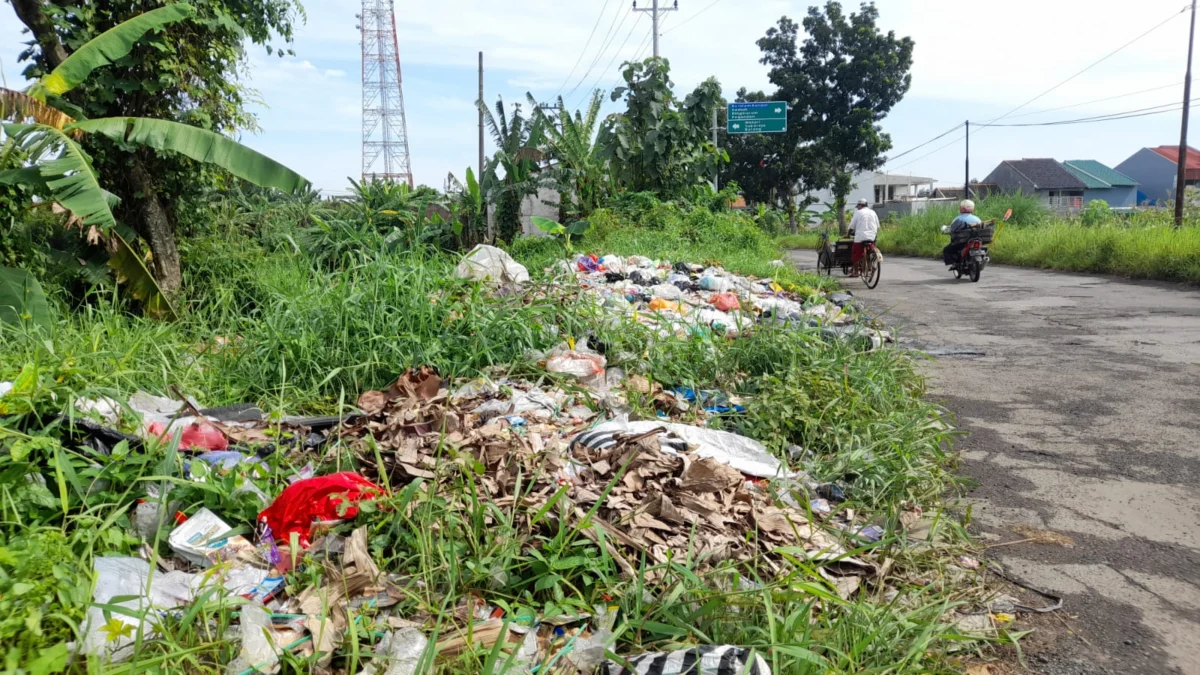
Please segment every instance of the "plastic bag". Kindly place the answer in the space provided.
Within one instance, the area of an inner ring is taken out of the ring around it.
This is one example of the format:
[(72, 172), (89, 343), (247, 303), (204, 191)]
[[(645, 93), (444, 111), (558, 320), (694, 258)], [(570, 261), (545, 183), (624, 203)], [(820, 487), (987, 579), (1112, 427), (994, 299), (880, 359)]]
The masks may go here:
[[(367, 665), (360, 671), (359, 675), (416, 675), (422, 655), (426, 649), (428, 641), (422, 632), (414, 628), (404, 628), (384, 636), (374, 650), (376, 654), (387, 655)], [(386, 665), (385, 669), (380, 670), (379, 661)]]
[[(150, 564), (145, 560), (129, 557), (97, 557), (92, 560), (96, 581), (93, 593), (93, 605), (89, 608), (84, 622), (82, 652), (94, 656), (104, 655), (114, 662), (129, 658), (138, 627), (142, 627), (144, 639), (154, 632), (152, 626), (146, 626), (139, 618), (116, 612), (109, 612), (111, 618), (133, 628), (134, 636), (119, 635), (115, 640), (110, 640), (110, 632), (106, 627), (110, 619), (104, 616), (104, 610), (95, 605), (111, 604), (137, 612), (145, 612), (145, 623), (150, 624), (157, 615), (153, 609), (169, 609), (191, 602), (193, 595), (192, 587), (194, 575), (183, 572), (155, 573), (152, 579)], [(132, 595), (132, 599), (113, 603), (114, 598)], [(146, 591), (148, 580), (150, 584), (148, 596)]]
[(604, 372), (606, 360), (602, 355), (579, 351), (571, 350), (552, 357), (547, 361), (547, 368), (548, 372), (571, 375), (583, 379), (589, 379)]
[(384, 493), (383, 489), (354, 472), (343, 472), (297, 481), (283, 490), (271, 505), (259, 514), (259, 521), (265, 521), (276, 538), (281, 541), (289, 541), (293, 533), (297, 534), (301, 545), (306, 548), (310, 545), (311, 530), (314, 524), (339, 522), (344, 519), (353, 519), (358, 513), (357, 503), (363, 500), (373, 499)]
[(737, 295), (729, 292), (718, 293), (711, 298), (709, 302), (719, 311), (727, 312), (740, 309), (741, 307), (740, 301)]
[(620, 256), (610, 254), (602, 257), (600, 261), (609, 271), (619, 274), (624, 274), (626, 271), (626, 265), (624, 261)]
[[(228, 449), (228, 442), (223, 433), (209, 422), (193, 418), (193, 420), (182, 428), (180, 443), (180, 449), (199, 449), (213, 451), (223, 451)], [(169, 426), (159, 421), (154, 421), (147, 425), (147, 435), (161, 439), (169, 433)]]
[(581, 444), (588, 448), (603, 449), (615, 443), (614, 436), (618, 434), (642, 434), (657, 428), (664, 430), (658, 438), (665, 452), (680, 452), (685, 448), (693, 448), (693, 456), (701, 458), (713, 458), (747, 475), (762, 478), (788, 477), (795, 475), (783, 466), (779, 459), (770, 454), (762, 444), (752, 439), (729, 432), (681, 424), (655, 421), (629, 421), (627, 416), (623, 415), (575, 436), (571, 441), (572, 445)]
[(704, 675), (771, 675), (770, 667), (757, 651), (728, 645), (715, 646), (704, 646), (667, 653), (647, 653), (627, 659), (631, 667), (626, 667), (609, 660), (602, 671), (603, 675)]
[(577, 267), (580, 272), (595, 272), (600, 271), (602, 266), (595, 254), (586, 255), (580, 256), (577, 261)]
[(527, 269), (502, 250), (496, 247), (480, 244), (475, 247), (459, 264), (456, 269), (455, 275), (459, 278), (496, 282), (525, 283), (529, 281), (529, 277)]
[(701, 290), (720, 292), (724, 292), (730, 290), (731, 286), (730, 282), (724, 278), (709, 275), (701, 278), (700, 283)]
[(684, 314), (685, 310), (680, 302), (672, 301), (657, 297), (650, 300), (649, 307), (651, 311), (672, 311), (680, 314)]
[(250, 604), (241, 607), (240, 622), (241, 649), (237, 658), (228, 664), (225, 672), (229, 675), (237, 675), (247, 670), (262, 672), (274, 670), (271, 666), (279, 659), (279, 652), (270, 636), (272, 624), (271, 614), (261, 606)]
[(661, 284), (653, 287), (651, 291), (654, 297), (669, 300), (680, 300), (682, 297), (682, 291), (677, 286), (669, 284)]

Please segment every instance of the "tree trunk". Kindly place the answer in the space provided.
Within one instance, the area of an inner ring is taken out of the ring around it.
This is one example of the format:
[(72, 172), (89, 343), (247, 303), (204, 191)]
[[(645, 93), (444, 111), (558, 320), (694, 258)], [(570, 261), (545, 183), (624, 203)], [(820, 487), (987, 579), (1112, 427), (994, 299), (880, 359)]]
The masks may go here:
[(164, 294), (170, 298), (177, 295), (182, 285), (181, 265), (170, 216), (160, 200), (152, 179), (139, 157), (135, 157), (131, 163), (129, 177), (130, 184), (136, 194), (141, 195), (136, 200), (136, 213), (139, 217), (135, 223), (135, 229), (149, 244), (152, 256), (152, 272)]
[(12, 0), (12, 5), (19, 20), (29, 29), (41, 49), (47, 64), (51, 69), (58, 67), (68, 56), (50, 22), (46, 17), (38, 0)]
[(845, 213), (846, 203), (845, 194), (838, 195), (835, 195), (834, 207), (836, 211), (840, 235), (846, 235), (848, 228), (848, 224), (846, 220)]
[(789, 226), (792, 234), (797, 234), (798, 232), (797, 209), (794, 200), (789, 199), (787, 209)]

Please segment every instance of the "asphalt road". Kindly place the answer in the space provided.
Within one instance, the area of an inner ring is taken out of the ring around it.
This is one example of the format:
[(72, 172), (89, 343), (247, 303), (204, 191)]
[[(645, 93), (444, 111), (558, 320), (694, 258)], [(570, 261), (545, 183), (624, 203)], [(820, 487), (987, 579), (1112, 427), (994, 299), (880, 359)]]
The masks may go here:
[[(927, 366), (933, 396), (954, 413), (966, 435), (957, 445), (964, 450), (964, 471), (980, 485), (971, 492), (973, 528), (990, 546), (989, 555), (1026, 582), (1064, 595), (1066, 603), (1061, 629), (1030, 663), (1031, 670), (1049, 675), (1099, 673), (1200, 674), (1200, 292), (1190, 287), (999, 266), (988, 267), (979, 283), (955, 280), (937, 261), (888, 256), (879, 287), (872, 292), (854, 279), (846, 287), (900, 331), (901, 344), (937, 355)], [(815, 268), (816, 252), (796, 251), (792, 257), (803, 269)]]

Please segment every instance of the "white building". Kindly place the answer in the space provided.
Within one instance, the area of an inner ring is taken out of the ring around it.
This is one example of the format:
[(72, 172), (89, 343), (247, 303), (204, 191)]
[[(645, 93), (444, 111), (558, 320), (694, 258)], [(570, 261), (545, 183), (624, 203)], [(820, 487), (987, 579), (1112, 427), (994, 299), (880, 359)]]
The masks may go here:
[[(916, 200), (922, 193), (922, 189), (928, 189), (927, 194), (932, 194), (935, 180), (931, 178), (904, 174), (895, 174), (883, 172), (865, 171), (854, 176), (850, 193), (846, 196), (846, 204), (849, 209), (861, 199), (866, 199), (875, 207), (885, 206), (889, 202)], [(798, 196), (797, 201), (801, 202), (811, 196), (817, 200), (807, 208), (819, 214), (823, 213), (833, 206), (834, 196), (830, 190), (826, 189)]]

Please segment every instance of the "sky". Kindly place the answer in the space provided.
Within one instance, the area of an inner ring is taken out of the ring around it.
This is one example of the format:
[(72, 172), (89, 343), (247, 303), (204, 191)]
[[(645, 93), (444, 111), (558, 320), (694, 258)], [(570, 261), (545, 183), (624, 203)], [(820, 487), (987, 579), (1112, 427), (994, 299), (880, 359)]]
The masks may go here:
[[(879, 26), (915, 40), (912, 88), (883, 123), (898, 155), (965, 121), (993, 120), (1021, 106), (1166, 20), (1165, 24), (1073, 79), (1009, 115), (1004, 122), (1047, 122), (1141, 109), (1182, 101), (1188, 25), (1183, 0), (1007, 0), (1000, 2), (949, 0), (878, 0)], [(547, 103), (562, 93), (569, 109), (580, 109), (592, 88), (610, 89), (620, 83), (620, 63), (649, 53), (650, 21), (646, 13), (632, 13), (629, 0), (440, 0), (433, 2), (394, 0), (412, 166), (417, 182), (440, 188), (451, 171), (461, 179), (465, 168), (477, 164), (477, 53), (485, 52), (484, 101), (525, 102), (527, 92)], [(339, 194), (361, 173), (359, 2), (344, 0), (307, 0), (291, 56), (280, 58), (250, 45), (247, 85), (258, 91), (260, 132), (241, 136), (240, 141), (296, 169), (322, 190)], [(771, 90), (756, 42), (784, 14), (799, 20), (814, 0), (679, 0), (678, 11), (667, 13), (660, 30), (660, 53), (670, 60), (677, 92), (684, 95), (709, 76), (716, 76), (730, 99), (739, 88)], [(1142, 147), (1179, 143), (1179, 111), (1124, 120), (1063, 126), (977, 129), (971, 135), (971, 177), (983, 179), (1000, 160), (1028, 157), (1095, 159), (1114, 166)], [(887, 172), (930, 177), (942, 186), (963, 183), (964, 145), (957, 132), (888, 163)], [(0, 64), (9, 86), (24, 86), (17, 58), (25, 38), (9, 3), (0, 3)]]

